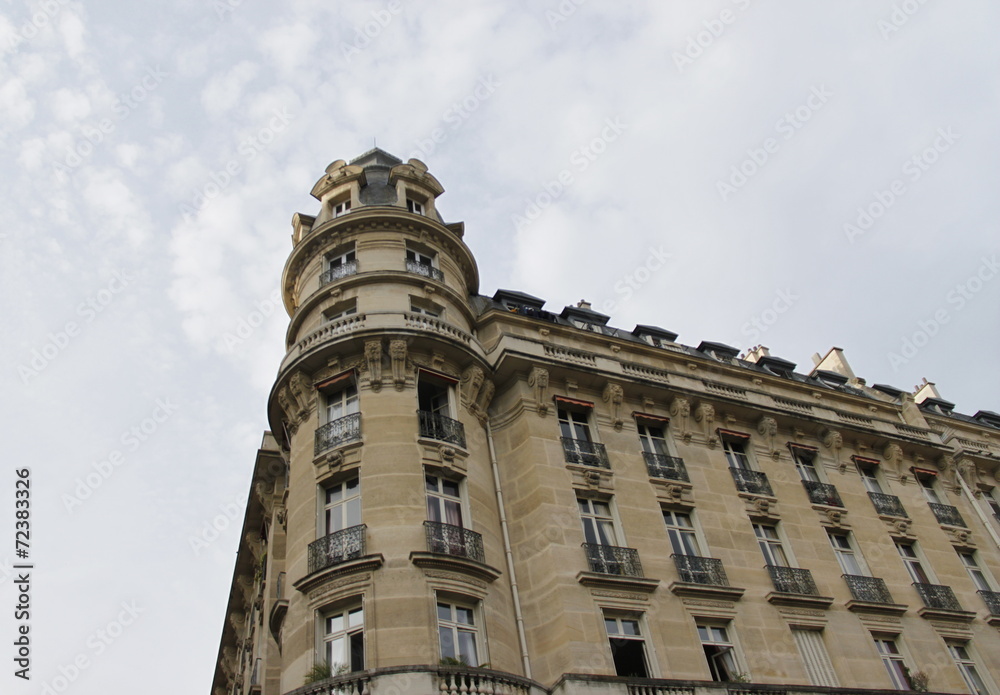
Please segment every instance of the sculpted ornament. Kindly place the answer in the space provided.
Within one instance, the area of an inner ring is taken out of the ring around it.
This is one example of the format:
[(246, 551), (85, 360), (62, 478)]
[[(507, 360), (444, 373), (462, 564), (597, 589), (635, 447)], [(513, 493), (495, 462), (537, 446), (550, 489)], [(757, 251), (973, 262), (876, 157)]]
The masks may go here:
[(462, 387), (461, 392), (463, 405), (470, 410), (474, 410), (480, 390), (482, 387), (485, 379), (483, 371), (478, 365), (473, 365), (466, 369), (461, 378)]
[(757, 428), (758, 433), (766, 437), (772, 457), (778, 459), (778, 452), (774, 446), (774, 438), (777, 434), (778, 428), (776, 420), (772, 417), (765, 416), (760, 419)]
[(958, 462), (956, 466), (957, 472), (973, 492), (974, 496), (978, 498), (981, 496), (979, 472), (974, 462), (967, 459)]
[(691, 434), (688, 428), (688, 421), (690, 414), (690, 403), (687, 399), (680, 397), (675, 397), (672, 401), (670, 405), (669, 411), (675, 422), (680, 422), (680, 430), (679, 434), (681, 438), (685, 443), (689, 443), (691, 439)]
[(394, 384), (397, 391), (401, 391), (405, 387), (406, 379), (406, 367), (407, 345), (405, 340), (396, 339), (389, 342), (389, 350), (392, 375)]
[(714, 448), (718, 443), (718, 438), (712, 431), (712, 426), (715, 421), (715, 409), (711, 404), (705, 403), (701, 403), (697, 408), (695, 414), (695, 421), (703, 423), (706, 440), (708, 444), (709, 448)]
[(369, 379), (369, 383), (373, 391), (380, 391), (382, 383), (382, 348), (380, 340), (371, 340), (365, 342), (365, 347), (364, 351)]
[(888, 443), (883, 452), (883, 457), (887, 463), (891, 464), (895, 469), (901, 483), (905, 484), (908, 477), (903, 465), (903, 450), (898, 444), (892, 443)]
[(825, 428), (821, 433), (823, 446), (831, 451), (837, 467), (841, 474), (845, 473), (847, 466), (847, 462), (841, 460), (840, 456), (843, 445), (843, 438), (840, 432), (829, 428)]
[(623, 424), (623, 420), (621, 416), (621, 408), (623, 401), (624, 394), (623, 389), (620, 385), (612, 383), (608, 383), (603, 394), (603, 400), (609, 404), (613, 425), (616, 431), (621, 431)]
[(825, 513), (828, 519), (832, 525), (836, 526), (840, 526), (842, 519), (843, 511), (836, 509), (827, 509)]
[(534, 396), (536, 403), (537, 412), (540, 417), (544, 417), (549, 408), (547, 394), (549, 382), (549, 374), (547, 370), (540, 367), (533, 367), (528, 378), (528, 385), (534, 388)]
[(485, 381), (481, 390), (478, 402), (474, 405), (475, 409), (473, 412), (479, 420), (481, 424), (485, 425), (488, 415), (488, 409), (495, 392), (495, 384), (491, 381)]

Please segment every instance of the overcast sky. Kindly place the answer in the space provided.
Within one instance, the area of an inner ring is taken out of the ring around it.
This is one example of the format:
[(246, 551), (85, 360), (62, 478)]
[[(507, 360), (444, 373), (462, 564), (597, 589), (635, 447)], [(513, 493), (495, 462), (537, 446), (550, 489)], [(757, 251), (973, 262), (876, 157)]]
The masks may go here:
[(54, 683), (75, 694), (127, 692), (139, 682), (148, 695), (209, 692), (254, 454), (266, 426), (264, 402), (281, 358), (287, 317), (272, 304), (290, 243), (291, 214), (318, 212), (309, 191), (329, 163), (379, 146), (402, 158), (421, 158), (447, 190), (437, 204), (446, 221), (465, 221), (467, 242), (480, 261), (481, 294), (510, 287), (545, 298), (551, 311), (586, 298), (626, 330), (641, 322), (674, 330), (685, 345), (716, 340), (744, 349), (761, 342), (808, 373), (812, 354), (841, 346), (859, 377), (909, 390), (925, 376), (963, 413), (1000, 409), (998, 241), (1000, 6), (987, 0), (801, 2), (719, 1), (356, 2), (213, 0), (132, 3), (0, 2), (0, 284), (3, 315), (0, 381), (7, 462), (0, 470), (0, 643), (14, 641), (14, 470), (31, 468), (31, 684), (14, 679), (10, 645), (0, 650), (3, 692), (36, 693)]

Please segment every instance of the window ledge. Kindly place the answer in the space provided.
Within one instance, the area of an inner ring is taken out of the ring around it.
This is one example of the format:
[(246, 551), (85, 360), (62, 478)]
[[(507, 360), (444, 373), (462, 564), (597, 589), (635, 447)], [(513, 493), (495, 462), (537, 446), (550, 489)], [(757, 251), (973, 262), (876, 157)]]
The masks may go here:
[(670, 584), (668, 588), (674, 594), (681, 597), (703, 598), (730, 601), (736, 601), (740, 599), (745, 592), (744, 588), (716, 585), (712, 585), (682, 582), (677, 581)]
[(830, 607), (834, 601), (834, 597), (829, 597), (804, 594), (789, 593), (773, 591), (766, 595), (766, 600), (774, 605), (798, 607), (821, 609), (826, 609)]
[(985, 619), (988, 625), (998, 628), (1000, 628), (1000, 615), (995, 615), (989, 614)]
[(294, 588), (303, 593), (309, 592), (329, 580), (345, 575), (378, 569), (384, 562), (384, 556), (379, 553), (365, 556), (316, 571), (301, 578), (293, 584)]
[(904, 604), (890, 604), (855, 600), (851, 600), (846, 603), (847, 609), (853, 612), (860, 613), (878, 614), (900, 616), (904, 614), (908, 609), (908, 605)]
[(651, 578), (614, 575), (584, 571), (577, 574), (577, 580), (583, 585), (594, 588), (628, 590), (646, 593), (652, 593), (660, 585), (660, 580)]
[(970, 623), (976, 618), (977, 614), (972, 611), (956, 610), (934, 609), (926, 607), (919, 609), (917, 613), (920, 617), (929, 620), (939, 620), (951, 622)]
[(473, 576), (477, 578), (491, 583), (502, 575), (502, 571), (489, 565), (472, 560), (464, 557), (445, 554), (420, 551), (412, 551), (409, 556), (412, 563), (422, 569), (441, 569), (455, 571)]

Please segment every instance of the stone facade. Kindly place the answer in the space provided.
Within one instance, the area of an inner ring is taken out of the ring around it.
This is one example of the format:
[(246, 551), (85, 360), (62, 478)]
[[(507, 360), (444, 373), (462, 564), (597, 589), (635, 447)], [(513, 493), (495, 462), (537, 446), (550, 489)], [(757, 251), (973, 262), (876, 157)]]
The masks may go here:
[(542, 300), (510, 290), (479, 296), (478, 271), (461, 223), (445, 224), (434, 203), (444, 189), (419, 160), (403, 162), (377, 149), (351, 161), (336, 160), (312, 189), (321, 212), (293, 216), (293, 248), (281, 281), (290, 322), (285, 356), (269, 400), (270, 427), (258, 455), (213, 686), (213, 695), (308, 693), (609, 693), (820, 692), (820, 688), (968, 691), (977, 678), (994, 695), (1000, 676), (1000, 416), (988, 411), (962, 416), (926, 382), (913, 393), (864, 384), (835, 347), (806, 371), (757, 347), (745, 355), (715, 342), (686, 347), (669, 331), (650, 326), (618, 330), (585, 303), (549, 314)]

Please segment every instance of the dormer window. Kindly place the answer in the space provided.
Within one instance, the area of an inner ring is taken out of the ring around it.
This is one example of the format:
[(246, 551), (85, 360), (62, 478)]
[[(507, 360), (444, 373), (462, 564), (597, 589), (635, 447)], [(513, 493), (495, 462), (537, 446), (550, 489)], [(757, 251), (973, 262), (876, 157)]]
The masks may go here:
[(406, 202), (407, 210), (412, 213), (420, 215), (424, 215), (424, 205), (422, 202), (415, 200), (411, 198), (407, 198)]
[(333, 203), (332, 208), (332, 217), (337, 218), (351, 211), (351, 202), (349, 198)]

